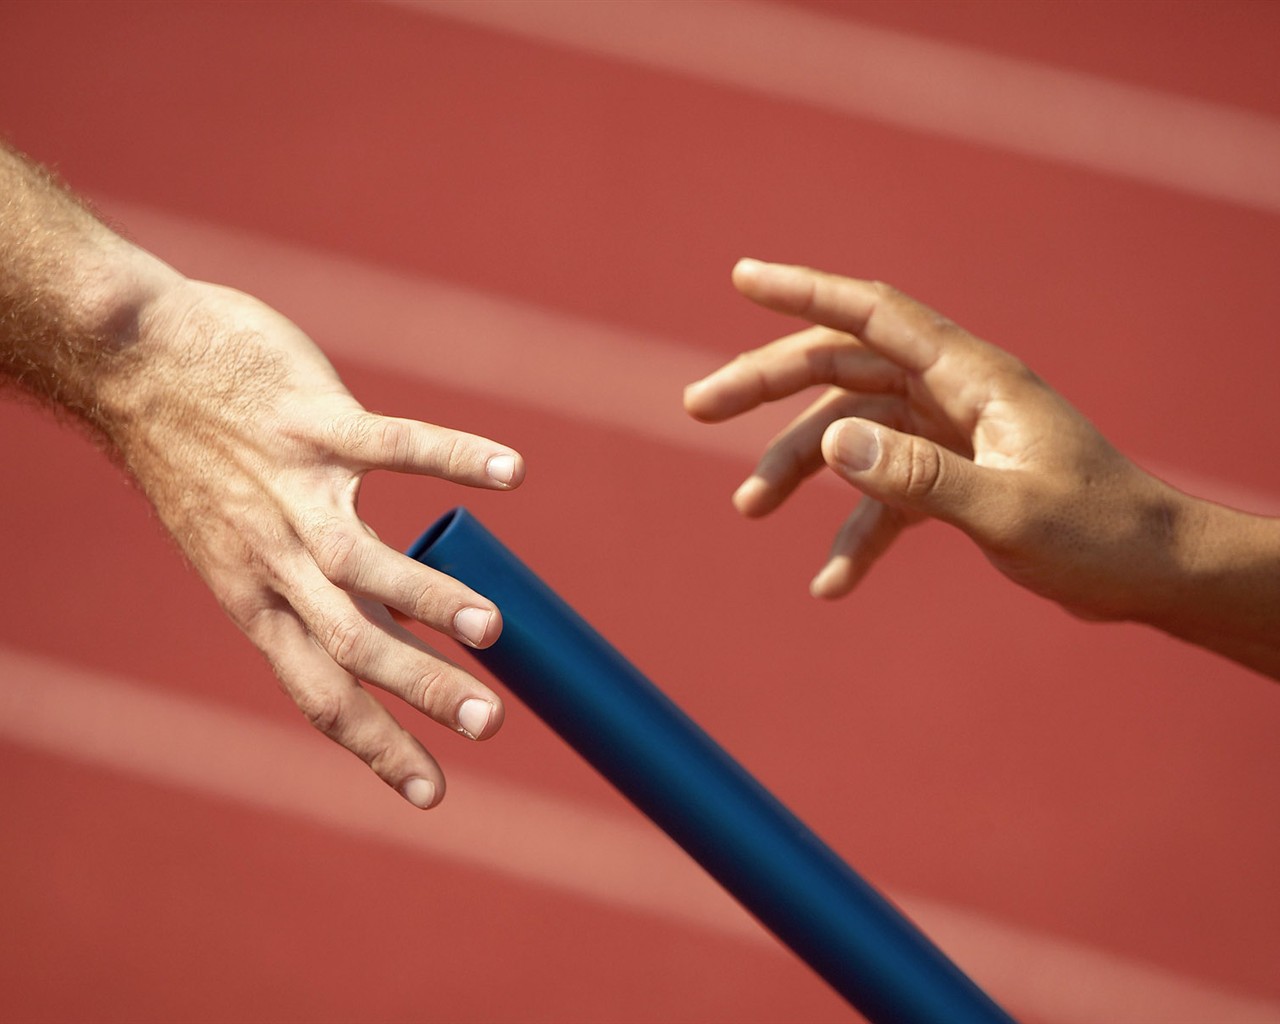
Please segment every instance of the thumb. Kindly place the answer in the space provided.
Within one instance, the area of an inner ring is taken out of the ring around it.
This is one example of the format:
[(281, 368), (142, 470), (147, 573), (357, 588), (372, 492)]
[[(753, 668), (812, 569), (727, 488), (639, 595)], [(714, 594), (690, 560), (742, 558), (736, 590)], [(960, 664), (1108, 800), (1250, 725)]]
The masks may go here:
[(980, 524), (973, 522), (983, 503), (978, 499), (983, 486), (995, 483), (982, 477), (993, 472), (925, 438), (896, 431), (864, 419), (848, 418), (829, 424), (822, 439), (822, 455), (827, 464), (840, 476), (866, 494), (895, 509), (940, 519), (969, 531)]

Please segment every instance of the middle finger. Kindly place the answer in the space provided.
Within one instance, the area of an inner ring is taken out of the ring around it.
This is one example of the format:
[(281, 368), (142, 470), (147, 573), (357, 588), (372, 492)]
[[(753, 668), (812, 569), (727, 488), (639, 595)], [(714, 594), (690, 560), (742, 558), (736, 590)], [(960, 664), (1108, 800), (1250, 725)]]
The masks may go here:
[(708, 422), (718, 422), (750, 410), (764, 403), (787, 397), (814, 385), (827, 384), (869, 393), (901, 392), (905, 386), (903, 371), (850, 336), (826, 327), (815, 326), (781, 338), (762, 347), (742, 354), (685, 390), (685, 406), (692, 416)]

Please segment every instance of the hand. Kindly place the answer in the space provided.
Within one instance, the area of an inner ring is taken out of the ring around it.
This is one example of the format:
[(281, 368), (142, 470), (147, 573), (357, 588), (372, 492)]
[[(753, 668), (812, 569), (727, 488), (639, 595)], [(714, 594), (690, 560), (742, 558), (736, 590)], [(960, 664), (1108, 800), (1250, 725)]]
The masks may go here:
[(734, 284), (745, 296), (768, 308), (800, 317), (816, 325), (745, 354), (685, 390), (686, 409), (697, 419), (716, 423), (818, 384), (828, 390), (769, 445), (755, 471), (733, 496), (737, 508), (748, 517), (769, 514), (824, 464), (864, 495), (836, 536), (829, 559), (811, 584), (814, 595), (833, 598), (848, 593), (909, 523), (937, 517), (967, 532), (996, 567), (1016, 582), (1087, 618), (1156, 620), (1179, 591), (1179, 542), (1197, 511), (1190, 500), (1142, 471), (1113, 448), (1079, 413), (1017, 360), (888, 286), (799, 268), (742, 260), (734, 270)]
[(193, 564), (231, 617), (265, 654), (291, 697), (316, 727), (365, 761), (381, 778), (419, 808), (433, 806), (444, 794), (444, 778), (435, 760), (358, 681), (365, 680), (397, 696), (435, 721), (474, 739), (488, 738), (502, 725), (503, 706), (495, 694), (394, 620), (397, 612), (476, 648), (492, 645), (503, 626), (496, 606), (469, 588), (380, 543), (356, 512), (358, 492), (365, 473), (376, 468), (429, 475), (472, 486), (501, 489), (519, 486), (525, 469), (518, 453), (486, 439), (419, 422), (370, 414), (351, 396), (321, 352), (297, 327), (258, 301), (233, 290), (179, 279), (144, 308), (138, 338), (98, 390), (111, 442)]

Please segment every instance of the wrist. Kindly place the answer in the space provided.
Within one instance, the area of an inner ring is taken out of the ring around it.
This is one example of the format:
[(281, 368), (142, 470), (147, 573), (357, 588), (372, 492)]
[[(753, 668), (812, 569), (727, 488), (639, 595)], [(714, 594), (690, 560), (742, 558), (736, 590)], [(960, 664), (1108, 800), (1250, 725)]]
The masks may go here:
[(118, 236), (67, 195), (49, 188), (26, 205), (18, 204), (15, 218), (0, 239), (0, 378), (101, 430), (104, 386), (131, 356), (148, 309), (183, 278), (155, 257)]
[(76, 390), (61, 402), (84, 418), (116, 447), (115, 425), (126, 417), (130, 393), (153, 356), (148, 340), (148, 326), (157, 313), (184, 285), (187, 279), (152, 254), (103, 229), (106, 235), (82, 255), (70, 271), (74, 276), (68, 299), (67, 351), (72, 354), (76, 365), (62, 368), (64, 379)]
[(1183, 496), (1173, 560), (1174, 568), (1168, 590), (1145, 621), (1169, 634), (1220, 653), (1268, 675), (1280, 678), (1280, 519), (1250, 514), (1200, 499)]
[(138, 342), (148, 312), (170, 292), (185, 282), (183, 276), (153, 255), (103, 228), (103, 236), (80, 254), (70, 269), (67, 300), (74, 330), (86, 338), (93, 338), (105, 353), (125, 351)]

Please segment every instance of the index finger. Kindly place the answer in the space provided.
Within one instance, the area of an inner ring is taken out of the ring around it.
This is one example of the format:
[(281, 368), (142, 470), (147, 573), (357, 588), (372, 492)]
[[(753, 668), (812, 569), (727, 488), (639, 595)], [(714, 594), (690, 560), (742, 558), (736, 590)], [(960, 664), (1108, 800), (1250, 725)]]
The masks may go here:
[(802, 267), (742, 259), (733, 270), (733, 283), (743, 295), (772, 310), (802, 317), (816, 323), (853, 335), (873, 350), (910, 372), (922, 373), (937, 361), (945, 344), (964, 334), (951, 321), (920, 303), (882, 283), (855, 279)]
[(346, 462), (361, 469), (383, 469), (434, 476), (467, 485), (501, 489), (514, 488), (523, 481), (525, 463), (518, 452), (483, 437), (415, 420), (385, 416), (359, 409), (336, 419), (330, 427), (337, 454)]

